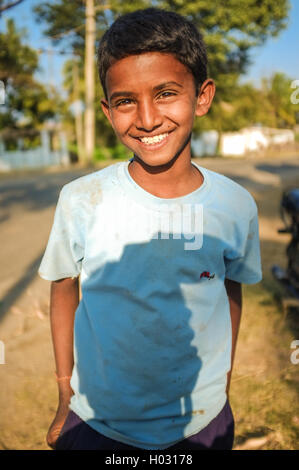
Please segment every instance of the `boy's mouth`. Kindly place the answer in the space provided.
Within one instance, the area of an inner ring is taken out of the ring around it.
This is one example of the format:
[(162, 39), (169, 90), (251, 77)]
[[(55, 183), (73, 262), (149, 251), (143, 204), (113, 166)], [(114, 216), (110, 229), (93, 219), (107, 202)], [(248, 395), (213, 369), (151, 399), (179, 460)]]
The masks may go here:
[(167, 133), (160, 134), (152, 137), (140, 137), (138, 138), (142, 143), (147, 144), (149, 145), (158, 143), (165, 139), (168, 135), (169, 135), (167, 131)]
[(140, 143), (143, 147), (155, 150), (159, 148), (164, 145), (168, 140), (169, 136), (173, 131), (174, 130), (170, 130), (170, 131), (159, 134), (152, 136), (135, 136), (134, 138), (140, 142)]

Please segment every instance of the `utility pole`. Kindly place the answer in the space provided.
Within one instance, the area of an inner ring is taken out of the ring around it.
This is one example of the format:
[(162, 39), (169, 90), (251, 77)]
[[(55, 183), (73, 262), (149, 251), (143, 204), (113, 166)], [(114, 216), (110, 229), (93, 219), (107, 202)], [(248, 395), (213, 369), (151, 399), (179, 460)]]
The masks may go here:
[(48, 64), (48, 91), (50, 96), (52, 97), (53, 95), (53, 91), (55, 86), (54, 83), (54, 75), (53, 56), (53, 49), (51, 48), (47, 50)]
[(85, 138), (85, 147), (84, 151), (86, 163), (91, 163), (93, 156), (95, 144), (95, 112), (94, 108), (95, 88), (95, 66), (94, 62), (95, 50), (95, 35), (96, 31), (95, 16), (95, 11), (94, 0), (86, 0), (86, 18), (85, 41), (85, 114), (84, 118)]
[(75, 105), (74, 113), (75, 123), (75, 129), (76, 137), (78, 152), (78, 158), (81, 163), (84, 159), (83, 135), (83, 125), (81, 105), (80, 97), (79, 82), (79, 75), (78, 62), (74, 59), (72, 67), (73, 75), (73, 102)]

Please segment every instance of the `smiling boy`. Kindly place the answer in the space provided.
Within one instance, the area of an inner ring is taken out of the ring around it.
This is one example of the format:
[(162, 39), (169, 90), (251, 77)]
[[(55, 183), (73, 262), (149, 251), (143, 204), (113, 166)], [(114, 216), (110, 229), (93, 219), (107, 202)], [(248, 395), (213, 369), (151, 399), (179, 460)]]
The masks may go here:
[[(67, 184), (61, 191), (47, 248), (39, 270), (40, 276), (51, 281), (51, 323), (59, 393), (59, 406), (46, 438), (50, 446), (57, 449), (232, 449), (234, 435), (234, 420), (229, 402), (229, 386), (241, 314), (241, 283), (257, 283), (261, 278), (257, 209), (252, 196), (238, 184), (191, 161), (191, 137), (194, 119), (206, 115), (211, 105), (215, 91), (214, 81), (207, 77), (207, 59), (202, 37), (194, 25), (178, 14), (152, 8), (123, 15), (110, 27), (101, 40), (98, 53), (99, 73), (105, 96), (101, 102), (103, 111), (121, 142), (135, 154), (129, 162), (120, 162)], [(82, 296), (79, 302), (79, 276)], [(200, 243), (185, 242), (194, 238)]]

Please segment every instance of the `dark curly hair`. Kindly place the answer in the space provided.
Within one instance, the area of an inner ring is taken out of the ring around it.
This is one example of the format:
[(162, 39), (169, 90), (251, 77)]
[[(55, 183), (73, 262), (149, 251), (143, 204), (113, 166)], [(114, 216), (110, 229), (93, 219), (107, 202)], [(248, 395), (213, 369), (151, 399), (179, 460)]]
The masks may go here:
[(151, 52), (171, 53), (183, 64), (188, 68), (193, 75), (197, 95), (200, 87), (207, 77), (207, 57), (206, 48), (201, 34), (193, 23), (182, 16), (176, 13), (156, 8), (147, 8), (122, 15), (116, 20), (104, 34), (99, 44), (97, 57), (99, 76), (106, 99), (107, 97), (106, 83), (105, 83), (107, 71), (114, 62), (128, 56)]

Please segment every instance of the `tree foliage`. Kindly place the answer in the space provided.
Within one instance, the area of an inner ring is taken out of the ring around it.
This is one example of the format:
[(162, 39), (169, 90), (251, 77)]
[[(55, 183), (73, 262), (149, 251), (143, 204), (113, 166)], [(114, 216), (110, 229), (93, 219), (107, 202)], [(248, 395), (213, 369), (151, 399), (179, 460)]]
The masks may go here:
[[(84, 65), (82, 61), (73, 58), (66, 61), (63, 68), (63, 86), (67, 93), (67, 96), (64, 107), (64, 121), (67, 125), (69, 130), (74, 122), (74, 117), (70, 110), (74, 101), (79, 98), (82, 103), (84, 103)], [(97, 78), (96, 83), (95, 112), (96, 122), (96, 128), (99, 132), (96, 133), (96, 141), (98, 146), (112, 146), (116, 145), (117, 141), (115, 134), (102, 111), (100, 102), (103, 95), (99, 81)], [(74, 66), (78, 67), (79, 80), (77, 93), (75, 92), (74, 75)], [(74, 132), (72, 132), (73, 138), (75, 138)], [(78, 92), (79, 97), (75, 97)]]
[(299, 115), (299, 104), (292, 103), (290, 96), (292, 92), (291, 84), (292, 80), (283, 73), (276, 73), (269, 79), (262, 79), (262, 86), (264, 93), (267, 97), (269, 102), (271, 103), (273, 116), (277, 127), (291, 127), (295, 125)]
[[(182, 0), (155, 0), (155, 6), (180, 13), (193, 21), (199, 28), (203, 34), (208, 50), (210, 76), (216, 80), (218, 86), (219, 94), (228, 91), (226, 83), (236, 78), (245, 71), (249, 63), (249, 52), (252, 47), (262, 45), (269, 36), (277, 36), (282, 29), (286, 27), (290, 7), (289, 0), (213, 0), (194, 0), (190, 2)], [(35, 10), (38, 20), (44, 21), (47, 25), (45, 33), (57, 41), (69, 41), (75, 51), (83, 53), (84, 33), (84, 2), (80, 0), (57, 0), (41, 3)], [(96, 2), (96, 12), (97, 38), (99, 39), (108, 26), (120, 15), (141, 8), (153, 6), (153, 2), (145, 0), (110, 0), (106, 7), (104, 2)]]
[(0, 78), (3, 82), (5, 87), (5, 106), (1, 105), (0, 122), (0, 128), (15, 128), (19, 127), (22, 120), (24, 127), (37, 127), (46, 120), (55, 115), (58, 100), (57, 97), (50, 97), (44, 86), (35, 79), (34, 74), (38, 69), (38, 52), (23, 43), (25, 30), (17, 30), (13, 20), (9, 19), (6, 23), (6, 32), (0, 33)]
[[(215, 80), (217, 90), (214, 102), (208, 117), (204, 120), (197, 120), (195, 127), (195, 132), (212, 125), (220, 130), (235, 129), (249, 121), (250, 117), (274, 125), (275, 120), (272, 113), (267, 114), (269, 107), (266, 97), (249, 86), (245, 87), (238, 87), (238, 80), (241, 73), (245, 73), (250, 61), (249, 54), (252, 47), (261, 46), (269, 36), (277, 36), (282, 29), (286, 27), (290, 5), (288, 0), (213, 0), (194, 0), (190, 2), (182, 0), (155, 0), (154, 5), (168, 10), (177, 12), (192, 20), (198, 27), (202, 33), (207, 46), (209, 63), (209, 75)], [(34, 8), (38, 21), (43, 21), (46, 27), (45, 34), (51, 37), (54, 43), (59, 43), (61, 47), (72, 47), (76, 54), (84, 58), (84, 10), (85, 6), (83, 0), (57, 0), (44, 2)], [(107, 2), (96, 2), (96, 9), (97, 41), (104, 32), (119, 15), (139, 9), (153, 6), (153, 2), (145, 0), (111, 0)], [(98, 135), (113, 142), (114, 134), (103, 117), (99, 104), (102, 93), (99, 81), (97, 81), (96, 114)], [(232, 102), (237, 91), (238, 95), (235, 100), (235, 104), (229, 111), (226, 103)], [(262, 112), (258, 105), (261, 99), (265, 101)], [(236, 117), (231, 109), (238, 109), (239, 113)], [(252, 103), (256, 103), (256, 110), (252, 109)], [(239, 106), (235, 105), (239, 99)]]
[(17, 31), (13, 20), (9, 19), (6, 23), (6, 33), (0, 33), (0, 79), (6, 84), (8, 80), (13, 81), (16, 85), (20, 85), (25, 81), (29, 86), (32, 81), (32, 76), (38, 65), (38, 56), (36, 52), (27, 45), (22, 44), (22, 38), (25, 34), (25, 29)]
[(299, 104), (292, 103), (291, 96), (293, 90), (291, 86), (293, 80), (282, 73), (275, 73), (269, 78), (264, 78), (258, 88), (249, 83), (241, 85), (237, 85), (232, 88), (230, 96), (225, 100), (215, 102), (207, 115), (197, 122), (197, 126), (198, 131), (216, 128), (219, 132), (236, 131), (244, 127), (255, 125), (262, 125), (267, 127), (280, 128), (291, 128), (299, 122)]

